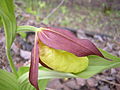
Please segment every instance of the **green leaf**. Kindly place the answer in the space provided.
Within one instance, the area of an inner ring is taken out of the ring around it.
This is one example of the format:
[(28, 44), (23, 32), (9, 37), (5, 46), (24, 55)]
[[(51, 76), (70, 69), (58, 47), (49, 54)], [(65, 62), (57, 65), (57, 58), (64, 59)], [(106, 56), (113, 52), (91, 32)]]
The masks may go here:
[[(74, 75), (69, 73), (65, 73), (53, 71), (49, 71), (49, 70), (43, 67), (40, 67), (38, 79), (39, 80), (38, 83), (40, 90), (45, 90), (47, 84), (49, 80), (49, 79), (54, 78), (63, 78), (70, 77), (68, 78), (77, 77)], [(35, 90), (35, 88), (30, 84), (28, 80), (29, 74), (29, 72), (25, 72), (30, 68), (28, 67), (22, 67), (21, 70), (17, 72), (21, 73), (19, 72), (21, 71), (22, 74), (21, 75), (18, 80), (21, 90)]]
[[(88, 78), (92, 77), (94, 75), (103, 71), (104, 70), (117, 67), (120, 67), (120, 58), (112, 55), (105, 51), (101, 50), (100, 50), (104, 56), (110, 59), (112, 59), (112, 61), (105, 60), (105, 59), (98, 56), (88, 56), (89, 60), (89, 64), (87, 69), (82, 72), (76, 74), (68, 73), (59, 72), (50, 70), (43, 68), (43, 67), (39, 69), (39, 79), (43, 79), (58, 78), (73, 77)], [(24, 77), (24, 80), (26, 76), (29, 77), (27, 76), (28, 74), (29, 73), (24, 73), (22, 77)]]
[(15, 75), (9, 72), (5, 71), (1, 69), (0, 70), (0, 90), (19, 90), (19, 86)]
[(24, 40), (26, 38), (27, 34), (24, 32), (19, 32), (19, 34)]
[[(54, 71), (50, 71), (47, 69), (41, 66), (39, 68), (39, 79), (38, 77), (39, 81), (39, 86), (40, 90), (45, 90), (47, 84), (49, 80), (49, 79), (54, 78), (58, 78), (73, 77), (77, 77), (72, 74), (59, 72)], [(29, 67), (21, 67), (18, 72), (19, 75), (21, 75), (18, 80), (19, 84), (21, 88), (21, 90), (35, 90), (35, 88), (30, 84), (28, 80), (29, 74), (28, 69), (29, 71)]]
[[(19, 77), (23, 75), (25, 73), (29, 71), (29, 67), (27, 66), (23, 66), (25, 67), (20, 67), (17, 73), (18, 73)], [(49, 70), (45, 68), (40, 65), (39, 66), (39, 70)]]
[(19, 72), (17, 72), (19, 77), (25, 73), (29, 71), (29, 67), (20, 67), (18, 71)]
[(89, 78), (96, 74), (101, 72), (107, 69), (113, 68), (120, 67), (120, 58), (116, 56), (114, 56), (105, 51), (101, 49), (100, 50), (105, 57), (110, 59), (113, 61), (104, 60), (106, 59), (96, 56), (88, 56), (89, 60), (89, 63), (88, 68), (84, 71), (75, 75), (79, 76), (77, 77), (85, 78)]
[[(45, 69), (43, 70), (39, 70), (39, 74), (38, 79), (40, 80), (41, 79), (45, 79), (58, 78), (67, 78), (65, 77), (69, 78), (72, 77), (70, 78), (74, 77), (78, 77), (76, 75), (69, 73), (60, 72), (48, 70), (49, 69)], [(18, 83), (23, 83), (24, 81), (28, 79), (29, 73), (30, 72), (27, 72), (25, 73), (19, 77), (18, 81), (20, 82)], [(28, 68), (23, 68), (26, 69)], [(42, 69), (43, 69), (43, 68), (42, 67)]]
[(32, 32), (39, 31), (39, 28), (37, 28), (33, 26), (18, 26), (17, 29), (17, 33), (24, 32)]
[(15, 15), (14, 11), (14, 7), (13, 0), (0, 0), (0, 16), (4, 27), (6, 42), (6, 52), (10, 65), (11, 68), (15, 75), (17, 76), (16, 71), (16, 69), (12, 60), (11, 53), (10, 52), (11, 46), (14, 40), (16, 35), (16, 29), (17, 31), (16, 27), (17, 28)]
[(13, 40), (14, 42), (14, 40), (16, 33), (16, 27), (17, 29), (16, 24), (16, 20), (14, 12), (14, 7), (13, 0), (1, 0), (0, 3), (0, 14), (3, 24), (5, 32), (6, 42), (7, 48), (11, 49), (9, 48), (11, 47)]
[[(20, 78), (18, 80), (20, 86), (20, 90), (35, 90), (35, 89), (30, 83), (28, 80), (28, 75), (29, 67), (21, 67), (18, 72), (18, 74)], [(49, 80), (50, 79), (42, 79), (38, 81), (40, 89), (41, 90), (45, 90), (47, 84)], [(44, 67), (39, 67), (42, 68)], [(26, 73), (27, 71), (27, 75)], [(25, 74), (24, 75), (24, 73), (25, 73)]]
[[(96, 74), (108, 69), (113, 68), (120, 67), (120, 58), (112, 55), (105, 51), (100, 49), (100, 50), (105, 57), (113, 60), (111, 61), (105, 60), (105, 59), (98, 56), (88, 56), (89, 60), (89, 64), (87, 69), (82, 72), (75, 74), (69, 73), (59, 72), (51, 70), (49, 70), (41, 66), (40, 66), (39, 70), (39, 74), (38, 78), (39, 80), (43, 80), (44, 81), (45, 79), (49, 80), (47, 79), (58, 78), (82, 78), (86, 79), (91, 77), (95, 75)], [(21, 71), (23, 71), (21, 75), (18, 80), (20, 84), (20, 85), (24, 85), (25, 83), (29, 83), (28, 80), (28, 78), (29, 72), (27, 72), (29, 69), (29, 67), (22, 67)], [(43, 85), (41, 84), (39, 83), (39, 85)], [(20, 73), (19, 70), (18, 72)]]
[[(26, 80), (18, 85), (20, 85), (20, 90), (36, 90), (30, 83), (28, 80)], [(43, 79), (38, 81), (40, 90), (45, 90), (46, 87), (48, 83), (49, 79)]]
[(38, 81), (40, 90), (45, 90), (47, 85), (49, 81), (49, 79), (43, 79)]
[(0, 16), (0, 28), (2, 25), (2, 21)]

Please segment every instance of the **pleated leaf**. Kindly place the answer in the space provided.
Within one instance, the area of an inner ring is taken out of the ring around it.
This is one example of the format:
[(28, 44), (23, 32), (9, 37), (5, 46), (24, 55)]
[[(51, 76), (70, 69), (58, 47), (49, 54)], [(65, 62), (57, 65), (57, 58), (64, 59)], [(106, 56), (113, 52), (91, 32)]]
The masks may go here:
[(78, 77), (85, 78), (89, 78), (96, 74), (101, 72), (107, 69), (113, 68), (120, 67), (120, 58), (116, 56), (114, 56), (105, 51), (101, 49), (99, 49), (102, 53), (104, 56), (105, 57), (110, 59), (113, 61), (109, 61), (105, 59), (98, 56), (93, 56), (95, 55), (89, 56), (88, 55), (89, 63), (88, 67), (84, 72), (76, 74)]
[(14, 7), (13, 0), (0, 0), (0, 14), (1, 20), (3, 24), (5, 32), (6, 41), (6, 45), (9, 50), (11, 46), (13, 41), (14, 41), (14, 40), (16, 33), (16, 27), (17, 29), (16, 24), (16, 19), (14, 13)]
[[(60, 78), (82, 78), (86, 79), (91, 77), (95, 75), (96, 75), (96, 74), (108, 69), (113, 68), (120, 67), (120, 58), (112, 55), (107, 52), (100, 49), (100, 50), (104, 56), (113, 60), (114, 61), (108, 61), (103, 58), (102, 58), (98, 56), (92, 55), (93, 56), (88, 56), (89, 61), (89, 65), (88, 65), (87, 69), (82, 72), (76, 74), (70, 73), (59, 72), (47, 69), (41, 66), (40, 66), (38, 74), (38, 78), (39, 80), (42, 79), (42, 80), (45, 79)], [(21, 84), (25, 82), (24, 81), (28, 80), (29, 73), (28, 72), (24, 73), (19, 79), (19, 83)], [(23, 68), (27, 69), (30, 67), (24, 67)]]
[[(18, 81), (20, 88), (20, 90), (36, 90), (30, 83), (28, 79), (26, 79), (26, 72), (28, 75), (29, 67), (21, 67), (18, 72), (19, 77)], [(45, 90), (46, 87), (49, 80), (50, 79), (39, 79), (38, 81), (38, 85), (40, 89), (41, 90)], [(40, 66), (40, 68), (41, 68), (41, 67)]]
[(0, 90), (19, 90), (19, 86), (17, 81), (16, 76), (9, 72), (5, 71), (1, 69), (0, 70)]

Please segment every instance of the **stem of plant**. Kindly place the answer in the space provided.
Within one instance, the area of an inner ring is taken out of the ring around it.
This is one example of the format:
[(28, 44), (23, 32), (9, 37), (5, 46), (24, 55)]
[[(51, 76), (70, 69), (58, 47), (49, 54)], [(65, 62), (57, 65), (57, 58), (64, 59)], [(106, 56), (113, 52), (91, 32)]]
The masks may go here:
[(8, 60), (9, 60), (10, 66), (12, 70), (12, 71), (18, 79), (18, 76), (16, 68), (14, 64), (10, 53), (10, 49), (6, 48), (6, 52)]

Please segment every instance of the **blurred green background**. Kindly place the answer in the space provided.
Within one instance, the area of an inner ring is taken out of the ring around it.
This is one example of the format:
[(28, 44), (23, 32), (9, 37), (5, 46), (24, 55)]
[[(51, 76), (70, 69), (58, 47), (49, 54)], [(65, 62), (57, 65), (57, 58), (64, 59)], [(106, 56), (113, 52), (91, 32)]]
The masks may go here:
[(35, 17), (34, 20), (38, 23), (43, 23), (48, 25), (62, 27), (66, 27), (74, 29), (79, 29), (83, 30), (92, 31), (103, 33), (110, 35), (114, 35), (119, 36), (120, 34), (120, 0), (15, 0), (16, 6), (16, 12), (19, 12), (20, 9), (20, 14), (18, 14), (19, 21), (20, 19), (24, 19), (22, 15), (23, 12)]

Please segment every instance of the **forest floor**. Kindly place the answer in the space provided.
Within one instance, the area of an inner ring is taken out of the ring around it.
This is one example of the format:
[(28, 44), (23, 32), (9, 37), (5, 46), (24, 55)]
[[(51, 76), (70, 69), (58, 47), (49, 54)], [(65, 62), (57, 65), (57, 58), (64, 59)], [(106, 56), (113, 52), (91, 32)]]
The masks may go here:
[[(105, 50), (112, 54), (117, 56), (120, 57), (120, 25), (119, 20), (120, 22), (120, 17), (118, 13), (114, 12), (106, 16), (105, 14), (100, 11), (89, 9), (87, 9), (83, 7), (80, 8), (76, 6), (75, 8), (71, 8), (63, 7), (59, 9), (61, 10), (54, 13), (48, 20), (44, 20), (41, 24), (41, 21), (39, 20), (43, 20), (44, 16), (42, 14), (43, 18), (38, 17), (38, 18), (31, 14), (29, 14), (24, 11), (20, 8), (17, 9), (19, 9), (16, 13), (18, 24), (19, 25), (30, 25), (38, 27), (43, 26), (46, 24), (49, 26), (63, 27), (76, 32), (76, 36), (79, 38), (86, 38), (92, 41), (96, 46)], [(76, 78), (60, 79), (56, 79), (50, 80), (50, 81), (47, 87), (47, 90), (119, 90), (120, 86), (120, 68), (113, 68), (115, 69), (110, 69), (103, 72), (94, 76), (94, 77), (87, 79)], [(18, 68), (27, 64), (29, 64), (30, 60), (31, 52), (34, 42), (34, 33), (30, 32), (29, 33), (23, 34), (22, 35), (22, 39), (20, 35), (16, 35), (16, 39), (13, 44), (11, 52), (13, 56), (14, 63), (15, 63), (17, 68)], [(6, 57), (5, 50), (5, 42), (4, 31), (2, 27), (0, 30), (0, 68), (5, 69), (8, 71), (11, 71)], [(64, 8), (68, 8), (66, 9), (64, 11)]]

